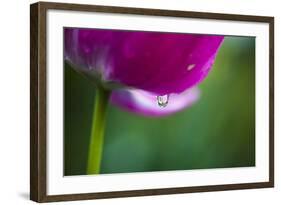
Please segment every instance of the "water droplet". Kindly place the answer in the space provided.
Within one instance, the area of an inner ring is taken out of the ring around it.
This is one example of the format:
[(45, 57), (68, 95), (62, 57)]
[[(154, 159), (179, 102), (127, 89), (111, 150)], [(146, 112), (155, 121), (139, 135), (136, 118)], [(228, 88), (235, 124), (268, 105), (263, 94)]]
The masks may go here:
[(168, 104), (169, 99), (169, 95), (165, 95), (161, 96), (157, 96), (157, 102), (159, 107), (166, 107)]
[(189, 71), (193, 69), (196, 65), (195, 64), (191, 64), (187, 66), (187, 70)]

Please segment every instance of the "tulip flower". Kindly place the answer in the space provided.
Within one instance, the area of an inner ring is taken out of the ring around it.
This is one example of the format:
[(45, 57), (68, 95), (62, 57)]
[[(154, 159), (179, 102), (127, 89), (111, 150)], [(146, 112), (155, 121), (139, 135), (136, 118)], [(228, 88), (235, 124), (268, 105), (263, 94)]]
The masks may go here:
[(208, 75), (214, 61), (219, 48), (223, 40), (224, 36), (175, 33), (112, 30), (92, 29), (64, 28), (64, 39), (65, 43), (64, 47), (65, 59), (76, 71), (92, 81), (96, 86), (96, 95), (91, 140), (89, 148), (88, 170), (87, 174), (96, 174), (100, 172), (100, 166), (105, 123), (106, 108), (110, 100), (114, 104), (128, 111), (141, 115), (152, 117), (158, 117), (168, 115), (179, 111), (193, 104), (199, 97), (199, 91), (196, 86)]

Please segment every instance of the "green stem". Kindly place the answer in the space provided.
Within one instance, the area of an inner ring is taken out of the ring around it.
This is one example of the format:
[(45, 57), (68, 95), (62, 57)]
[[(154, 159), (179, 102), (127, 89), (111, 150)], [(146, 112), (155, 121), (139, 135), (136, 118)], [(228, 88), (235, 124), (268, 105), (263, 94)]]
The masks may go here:
[(96, 95), (95, 102), (93, 117), (91, 134), (90, 139), (89, 150), (88, 155), (87, 174), (98, 174), (100, 173), (100, 169), (102, 157), (103, 146), (106, 117), (106, 112), (109, 99), (110, 95), (110, 91), (106, 90), (102, 87), (98, 87), (96, 91)]

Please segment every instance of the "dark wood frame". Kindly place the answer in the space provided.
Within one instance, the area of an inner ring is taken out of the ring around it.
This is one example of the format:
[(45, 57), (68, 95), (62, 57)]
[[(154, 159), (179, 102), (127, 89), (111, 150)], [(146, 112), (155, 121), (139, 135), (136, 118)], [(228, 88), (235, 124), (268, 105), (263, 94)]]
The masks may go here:
[[(88, 5), (41, 2), (30, 5), (30, 74), (31, 78), (30, 85), (30, 160), (30, 199), (34, 201), (41, 202), (94, 199), (105, 198), (139, 196), (183, 193), (202, 192), (229, 190), (259, 188), (274, 187), (274, 17), (240, 15), (196, 12), (134, 8)], [(270, 86), (269, 90), (270, 94), (270, 110), (269, 155), (269, 182), (247, 183), (220, 185), (189, 187), (170, 188), (143, 190), (135, 190), (97, 193), (58, 195), (47, 195), (46, 190), (47, 183), (46, 182), (46, 131), (46, 101), (47, 95), (46, 91), (47, 87), (46, 82), (46, 13), (48, 9), (66, 10), (70, 10), (90, 12), (97, 12), (131, 14), (161, 16), (184, 17), (206, 19), (230, 20), (239, 21), (262, 22), (269, 24), (269, 50)]]

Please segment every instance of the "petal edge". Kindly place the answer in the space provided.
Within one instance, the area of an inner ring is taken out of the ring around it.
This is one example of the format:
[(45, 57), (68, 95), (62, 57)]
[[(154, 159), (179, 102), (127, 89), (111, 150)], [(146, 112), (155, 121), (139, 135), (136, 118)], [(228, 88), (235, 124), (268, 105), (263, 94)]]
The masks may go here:
[(117, 90), (112, 93), (111, 102), (116, 105), (130, 112), (149, 117), (157, 117), (166, 116), (175, 113), (184, 109), (185, 108), (190, 106), (199, 99), (200, 95), (200, 90), (196, 87), (191, 88), (179, 94), (170, 94), (169, 99), (169, 104), (165, 107), (160, 107), (157, 102), (157, 97), (155, 94), (141, 90)]

